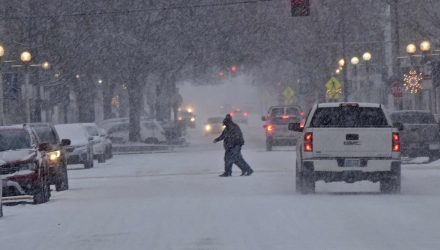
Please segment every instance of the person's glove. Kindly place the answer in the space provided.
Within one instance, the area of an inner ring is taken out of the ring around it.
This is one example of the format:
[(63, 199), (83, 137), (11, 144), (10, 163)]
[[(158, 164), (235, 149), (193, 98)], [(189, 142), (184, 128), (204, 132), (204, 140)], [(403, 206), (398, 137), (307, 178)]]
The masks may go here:
[(216, 139), (213, 140), (213, 143), (217, 143), (218, 141), (217, 137)]

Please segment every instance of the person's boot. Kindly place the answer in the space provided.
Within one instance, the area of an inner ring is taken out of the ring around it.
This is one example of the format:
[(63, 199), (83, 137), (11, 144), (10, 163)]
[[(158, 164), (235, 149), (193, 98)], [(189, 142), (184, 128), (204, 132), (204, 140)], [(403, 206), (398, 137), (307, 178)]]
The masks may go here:
[(231, 173), (224, 172), (223, 174), (219, 175), (219, 177), (230, 177), (231, 175)]
[(248, 176), (249, 176), (254, 172), (253, 169), (249, 168), (251, 169), (247, 170), (245, 174), (243, 175)]
[(239, 176), (245, 176), (247, 172), (248, 171), (242, 171), (242, 174)]

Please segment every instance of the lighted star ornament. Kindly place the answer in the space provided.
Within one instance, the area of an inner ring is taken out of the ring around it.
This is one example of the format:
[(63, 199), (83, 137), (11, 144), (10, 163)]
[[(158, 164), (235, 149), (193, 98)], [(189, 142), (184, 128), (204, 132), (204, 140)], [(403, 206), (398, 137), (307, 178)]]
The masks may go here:
[(404, 74), (404, 86), (406, 91), (412, 94), (416, 94), (420, 92), (422, 89), (422, 83), (423, 77), (421, 73), (417, 73), (417, 71), (415, 70), (411, 70), (406, 74)]

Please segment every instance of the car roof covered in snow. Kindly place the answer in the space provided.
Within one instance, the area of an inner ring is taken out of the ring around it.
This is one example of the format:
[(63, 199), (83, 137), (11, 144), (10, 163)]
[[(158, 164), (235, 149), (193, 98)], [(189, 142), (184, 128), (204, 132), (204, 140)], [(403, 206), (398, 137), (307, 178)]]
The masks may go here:
[(0, 130), (14, 130), (25, 129), (23, 124), (21, 125), (12, 125), (4, 126), (0, 126)]

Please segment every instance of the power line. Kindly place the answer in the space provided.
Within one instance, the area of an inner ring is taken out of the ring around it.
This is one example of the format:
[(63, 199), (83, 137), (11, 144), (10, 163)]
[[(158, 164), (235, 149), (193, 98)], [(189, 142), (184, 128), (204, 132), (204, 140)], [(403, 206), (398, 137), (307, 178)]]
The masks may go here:
[(8, 16), (0, 15), (0, 20), (26, 19), (30, 18), (33, 19), (58, 18), (67, 17), (97, 16), (110, 15), (125, 15), (134, 14), (163, 11), (180, 10), (190, 9), (207, 8), (226, 7), (231, 6), (251, 4), (257, 4), (263, 2), (271, 2), (276, 0), (243, 0), (241, 1), (232, 1), (220, 3), (192, 4), (194, 5), (173, 5), (165, 7), (158, 7), (142, 9), (124, 10), (119, 10), (111, 11), (101, 10), (85, 12), (81, 12), (68, 14), (39, 15), (31, 16)]

